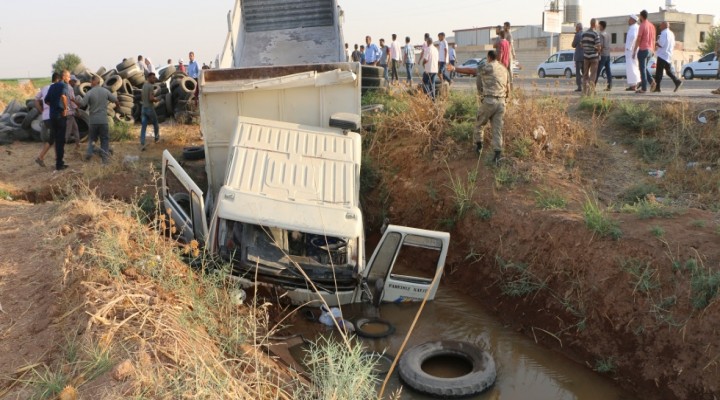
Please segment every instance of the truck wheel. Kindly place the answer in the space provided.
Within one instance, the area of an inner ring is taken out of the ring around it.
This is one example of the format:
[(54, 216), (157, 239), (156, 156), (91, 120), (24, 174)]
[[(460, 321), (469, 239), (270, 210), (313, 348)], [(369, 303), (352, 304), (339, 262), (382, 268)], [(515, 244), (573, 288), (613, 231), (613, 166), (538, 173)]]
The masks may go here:
[(205, 150), (203, 146), (192, 146), (183, 148), (183, 152), (182, 155), (185, 160), (200, 160), (205, 158)]
[[(444, 398), (465, 397), (481, 393), (494, 384), (497, 372), (494, 360), (489, 353), (467, 342), (447, 341), (436, 341), (422, 344), (408, 350), (401, 357), (398, 367), (401, 380), (417, 391)], [(425, 372), (421, 367), (429, 360), (442, 357), (444, 359), (455, 359), (459, 365), (467, 365), (467, 373), (456, 377), (438, 377)]]
[(381, 67), (374, 66), (370, 65), (364, 65), (362, 66), (361, 67), (361, 75), (363, 78), (368, 77), (378, 78), (384, 76), (384, 69)]

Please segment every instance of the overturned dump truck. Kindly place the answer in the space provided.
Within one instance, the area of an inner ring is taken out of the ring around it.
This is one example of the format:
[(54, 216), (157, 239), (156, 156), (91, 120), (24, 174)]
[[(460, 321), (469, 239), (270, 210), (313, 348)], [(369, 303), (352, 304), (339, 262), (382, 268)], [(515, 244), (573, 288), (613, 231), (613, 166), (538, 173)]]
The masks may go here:
[[(281, 37), (285, 44), (274, 43), (276, 50), (294, 46), (293, 38), (312, 37), (311, 31), (319, 29), (334, 33), (324, 55), (337, 47), (334, 59), (263, 56), (252, 60), (261, 66), (246, 66), (248, 43), (235, 43), (231, 50), (243, 56), (233, 60), (231, 68), (204, 70), (200, 78), (200, 112), (206, 159), (207, 191), (201, 190), (167, 150), (163, 155), (161, 195), (163, 202), (184, 241), (198, 240), (210, 254), (232, 264), (232, 276), (243, 286), (267, 285), (283, 291), (295, 305), (324, 299), (330, 306), (365, 301), (376, 303), (422, 300), (427, 292), (430, 300), (434, 297), (439, 282), (432, 277), (442, 272), (449, 244), (449, 233), (389, 225), (371, 257), (366, 258), (363, 218), (359, 205), (361, 154), (360, 117), (361, 66), (356, 63), (345, 63), (336, 1), (244, 1), (228, 19), (233, 20), (250, 5), (261, 3), (273, 10), (312, 4), (333, 17), (320, 20), (328, 26), (289, 28), (283, 19), (264, 25), (240, 23), (238, 33), (231, 24), (229, 35), (241, 42), (258, 36)], [(253, 8), (252, 21), (265, 8)], [(274, 65), (261, 65), (269, 59)]]

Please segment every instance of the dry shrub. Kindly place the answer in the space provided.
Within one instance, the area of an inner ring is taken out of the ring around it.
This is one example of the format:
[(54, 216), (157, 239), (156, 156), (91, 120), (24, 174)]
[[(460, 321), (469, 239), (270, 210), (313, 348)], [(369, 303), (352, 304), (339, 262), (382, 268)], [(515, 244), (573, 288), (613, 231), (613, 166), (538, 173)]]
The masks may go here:
[(680, 157), (688, 161), (704, 162), (717, 164), (720, 160), (720, 126), (712, 123), (704, 124), (698, 123), (696, 118), (700, 108), (692, 107), (688, 101), (682, 102), (665, 103), (661, 106), (660, 114), (663, 121), (662, 128), (658, 138), (665, 147), (667, 154), (671, 155), (671, 159)]
[(257, 346), (270, 331), (266, 306), (241, 306), (232, 301), (230, 294), (232, 286), (221, 274), (194, 272), (179, 258), (179, 247), (133, 217), (140, 213), (123, 203), (102, 201), (86, 188), (76, 192), (61, 206), (52, 223), (57, 226), (68, 227), (65, 242), (69, 243), (65, 268), (70, 282), (82, 281), (86, 302), (75, 311), (90, 315), (82, 335), (112, 353), (116, 360), (129, 359), (135, 368), (128, 384), (118, 388), (120, 397), (167, 398), (225, 398), (290, 399), (291, 381), (297, 386), (297, 377), (280, 376), (276, 365), (263, 355)]
[[(513, 97), (506, 106), (503, 136), (507, 148), (514, 149), (525, 157), (539, 158), (546, 155), (561, 153), (571, 158), (577, 146), (584, 143), (592, 136), (587, 130), (593, 130), (598, 123), (596, 116), (588, 117), (588, 124), (583, 124), (570, 118), (568, 114), (568, 106), (567, 102), (552, 98), (538, 98), (526, 96), (522, 90), (516, 89), (513, 93)], [(486, 132), (490, 132), (490, 125), (485, 127)], [(529, 150), (529, 154), (525, 154), (525, 150)], [(535, 143), (530, 147), (528, 143)]]
[(447, 122), (444, 117), (446, 107), (445, 100), (440, 99), (435, 103), (425, 94), (417, 92), (412, 93), (398, 92), (394, 96), (400, 101), (406, 103), (405, 112), (396, 114), (387, 114), (377, 121), (375, 134), (368, 150), (372, 152), (378, 145), (382, 146), (395, 137), (411, 138), (412, 142), (411, 146), (417, 148), (418, 153), (423, 155), (441, 150), (447, 145), (448, 139), (444, 134)]

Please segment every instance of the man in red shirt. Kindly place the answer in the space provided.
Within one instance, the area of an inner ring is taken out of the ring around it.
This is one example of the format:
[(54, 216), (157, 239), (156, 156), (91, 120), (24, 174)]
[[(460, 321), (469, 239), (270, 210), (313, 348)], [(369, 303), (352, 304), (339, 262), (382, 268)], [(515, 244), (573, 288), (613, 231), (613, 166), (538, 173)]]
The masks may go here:
[(511, 51), (509, 42), (505, 38), (505, 31), (500, 31), (499, 34), (500, 38), (497, 42), (496, 46), (498, 54), (498, 61), (507, 68), (509, 68), (510, 58), (511, 54), (510, 53)]
[(653, 24), (647, 20), (648, 14), (646, 10), (642, 10), (640, 14), (640, 26), (639, 26), (637, 39), (633, 50), (637, 51), (637, 55), (641, 78), (641, 89), (637, 90), (637, 93), (647, 93), (647, 83), (651, 84), (651, 91), (655, 89), (655, 83), (651, 75), (647, 73), (647, 61), (650, 56), (650, 52), (655, 49), (656, 30)]

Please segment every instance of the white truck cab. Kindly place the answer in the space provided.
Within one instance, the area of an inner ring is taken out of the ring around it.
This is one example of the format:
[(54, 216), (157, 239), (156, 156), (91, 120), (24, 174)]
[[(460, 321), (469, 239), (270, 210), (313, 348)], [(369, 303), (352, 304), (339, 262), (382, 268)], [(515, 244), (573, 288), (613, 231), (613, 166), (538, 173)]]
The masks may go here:
[[(231, 68), (202, 71), (199, 82), (201, 127), (204, 139), (208, 188), (204, 192), (189, 176), (167, 150), (163, 154), (161, 197), (166, 211), (174, 222), (179, 241), (197, 240), (207, 252), (232, 264), (231, 277), (245, 287), (264, 285), (283, 291), (295, 305), (322, 300), (330, 306), (365, 301), (377, 303), (422, 300), (428, 292), (430, 300), (434, 297), (438, 283), (433, 277), (442, 272), (449, 244), (449, 234), (391, 225), (387, 227), (377, 248), (367, 262), (360, 198), (361, 137), (359, 133), (361, 108), (361, 65), (345, 62), (335, 1), (321, 2), (254, 0), (246, 2), (237, 1), (235, 13), (231, 14), (225, 60), (232, 60)], [(289, 20), (277, 26), (273, 18), (263, 20), (262, 9), (270, 6), (283, 9), (301, 6), (307, 8), (307, 17), (321, 15), (311, 24), (298, 24)], [(279, 50), (292, 47), (292, 36), (326, 46), (325, 57), (297, 58), (294, 52)], [(244, 41), (255, 34), (274, 38), (261, 59), (252, 62), (253, 44)], [(301, 61), (299, 65), (283, 65), (294, 59)], [(264, 64), (268, 59), (273, 66), (247, 66)]]

